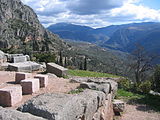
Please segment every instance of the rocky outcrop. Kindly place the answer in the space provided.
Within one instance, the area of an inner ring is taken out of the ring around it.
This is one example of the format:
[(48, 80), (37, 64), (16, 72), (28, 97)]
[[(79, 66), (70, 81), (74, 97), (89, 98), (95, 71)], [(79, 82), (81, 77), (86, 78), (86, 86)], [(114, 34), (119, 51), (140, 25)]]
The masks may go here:
[[(111, 97), (106, 99), (104, 93), (100, 91), (90, 90), (85, 90), (85, 91), (79, 94), (74, 95), (64, 94), (45, 94), (34, 98), (23, 105), (19, 108), (17, 109), (24, 112), (30, 112), (31, 114), (43, 117), (47, 119), (54, 120), (92, 120), (92, 119), (96, 120), (96, 118), (101, 117), (103, 117), (104, 109), (110, 110), (109, 107), (110, 107), (108, 103), (110, 102), (111, 104)], [(103, 120), (111, 120), (106, 118)], [(105, 112), (105, 113), (109, 116), (107, 113), (109, 113), (110, 112)], [(111, 110), (113, 111), (112, 107)], [(97, 114), (97, 115), (94, 114), (98, 113)], [(101, 120), (103, 119), (98, 119)]]
[(13, 51), (24, 50), (26, 53), (32, 51), (30, 50), (37, 51), (48, 51), (50, 50), (55, 51), (62, 47), (63, 47), (67, 46), (65, 44), (58, 36), (51, 33), (44, 28), (40, 23), (37, 17), (37, 16), (31, 8), (25, 5), (19, 0), (0, 0), (0, 44), (0, 48), (7, 48), (11, 50), (9, 51)]
[(28, 113), (23, 113), (16, 110), (5, 109), (5, 108), (0, 107), (0, 120), (45, 120), (45, 119), (40, 117), (34, 116)]

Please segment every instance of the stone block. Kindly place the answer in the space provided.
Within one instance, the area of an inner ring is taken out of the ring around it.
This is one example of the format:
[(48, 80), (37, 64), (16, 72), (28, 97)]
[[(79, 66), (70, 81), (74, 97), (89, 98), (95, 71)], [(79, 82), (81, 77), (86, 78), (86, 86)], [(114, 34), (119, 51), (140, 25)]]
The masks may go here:
[(40, 86), (39, 81), (39, 79), (26, 79), (21, 81), (22, 91), (23, 94), (31, 94), (36, 92), (39, 91)]
[(37, 116), (45, 118), (49, 120), (92, 120), (94, 114), (97, 110), (97, 108), (98, 108), (104, 104), (105, 100), (105, 95), (104, 93), (100, 91), (88, 90), (84, 90), (84, 92), (74, 95), (72, 93), (72, 95), (60, 93), (53, 93), (43, 94), (33, 98), (17, 109), (23, 112), (28, 112)]
[(113, 103), (113, 109), (115, 113), (119, 113), (124, 111), (125, 110), (125, 106), (126, 106), (125, 102), (121, 100), (114, 100)]
[(47, 63), (47, 71), (48, 73), (52, 73), (58, 76), (59, 77), (61, 77), (67, 74), (65, 73), (69, 70), (61, 66), (54, 63)]
[(16, 56), (18, 57), (13, 57), (13, 61), (12, 59), (13, 63), (15, 63), (26, 62), (27, 60), (26, 56)]
[(7, 86), (7, 87), (0, 89), (0, 105), (6, 107), (12, 107), (13, 106), (22, 100), (22, 87), (20, 86)]
[(15, 83), (20, 83), (22, 81), (20, 80), (25, 80), (25, 79), (33, 77), (32, 76), (32, 74), (30, 73), (19, 72), (15, 74)]
[(47, 87), (48, 83), (48, 75), (43, 75), (39, 74), (35, 76), (34, 77), (34, 78), (38, 78), (40, 83), (40, 87)]
[(27, 62), (15, 63), (10, 63), (8, 66), (8, 70), (12, 71), (23, 72), (29, 72), (36, 71), (40, 70), (41, 66), (40, 64), (34, 62), (28, 61)]

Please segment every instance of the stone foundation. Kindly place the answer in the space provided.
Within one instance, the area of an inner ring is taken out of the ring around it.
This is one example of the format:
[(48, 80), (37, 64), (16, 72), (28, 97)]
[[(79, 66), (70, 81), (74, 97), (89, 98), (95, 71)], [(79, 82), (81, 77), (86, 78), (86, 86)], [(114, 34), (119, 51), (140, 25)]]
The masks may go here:
[(31, 94), (36, 92), (39, 91), (40, 86), (39, 81), (39, 79), (26, 79), (21, 81), (22, 91), (23, 94)]
[(9, 107), (13, 106), (22, 100), (22, 87), (20, 86), (10, 86), (0, 89), (0, 105), (5, 107)]

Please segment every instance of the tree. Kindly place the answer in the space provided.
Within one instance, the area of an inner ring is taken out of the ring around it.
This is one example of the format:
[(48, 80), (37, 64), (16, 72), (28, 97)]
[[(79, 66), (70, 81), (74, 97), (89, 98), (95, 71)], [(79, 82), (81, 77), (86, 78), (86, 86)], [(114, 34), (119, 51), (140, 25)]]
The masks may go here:
[(154, 86), (156, 91), (160, 92), (160, 65), (158, 65), (155, 67), (154, 78)]
[(65, 57), (64, 63), (64, 67), (67, 67), (68, 63), (67, 65), (67, 57)]
[(85, 55), (84, 64), (84, 70), (87, 70), (87, 57)]
[(83, 64), (84, 63), (80, 62), (79, 67), (80, 70), (83, 70)]
[(62, 51), (60, 51), (59, 57), (60, 55), (59, 63), (62, 67), (63, 65), (63, 60)]
[(155, 57), (148, 54), (147, 53), (144, 48), (145, 47), (143, 47), (140, 45), (136, 45), (136, 49), (133, 51), (131, 59), (132, 58), (131, 62), (132, 60), (132, 63), (130, 65), (131, 70), (133, 70), (135, 77), (136, 83), (140, 83), (140, 82), (144, 81), (145, 73), (150, 70), (152, 69), (152, 61), (153, 61)]

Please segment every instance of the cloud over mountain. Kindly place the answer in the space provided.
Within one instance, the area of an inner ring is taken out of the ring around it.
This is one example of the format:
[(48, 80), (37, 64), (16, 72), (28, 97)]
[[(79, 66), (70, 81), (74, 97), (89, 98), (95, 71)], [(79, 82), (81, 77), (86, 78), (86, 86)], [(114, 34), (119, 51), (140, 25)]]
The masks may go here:
[(95, 0), (22, 0), (24, 3), (30, 6), (35, 10), (38, 15), (40, 20), (43, 24), (45, 26), (47, 26), (54, 23), (61, 22), (69, 22), (77, 24), (86, 25), (88, 25), (92, 27), (100, 27), (109, 25), (114, 24), (118, 24), (136, 22), (157, 21), (155, 22), (160, 21), (160, 10), (151, 9), (151, 8), (141, 5), (139, 2), (143, 0), (99, 0), (101, 1)]

